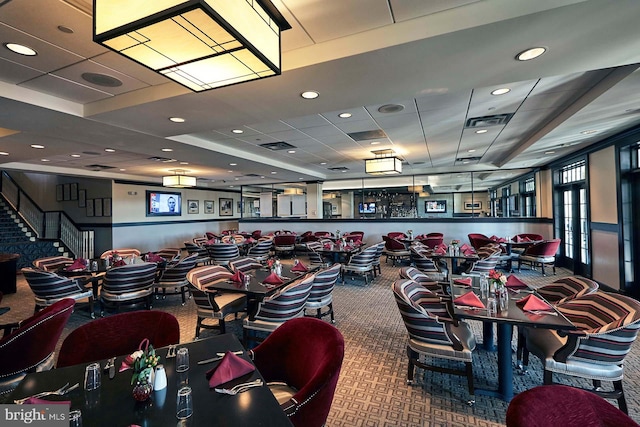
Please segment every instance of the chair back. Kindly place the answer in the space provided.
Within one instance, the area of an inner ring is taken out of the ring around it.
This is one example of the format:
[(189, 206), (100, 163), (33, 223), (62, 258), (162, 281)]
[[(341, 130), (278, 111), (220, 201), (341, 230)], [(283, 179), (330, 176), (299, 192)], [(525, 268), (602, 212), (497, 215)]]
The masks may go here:
[(389, 232), (387, 235), (387, 237), (391, 239), (401, 238), (405, 238), (408, 236), (403, 232)]
[(314, 233), (314, 236), (319, 237), (331, 237), (332, 235), (332, 233), (327, 231), (318, 231)]
[(452, 346), (459, 350), (463, 350), (463, 346), (455, 334), (451, 334), (441, 318), (450, 318), (446, 305), (440, 297), (420, 284), (408, 279), (398, 279), (391, 285), (397, 305), (410, 338), (428, 343)]
[(121, 248), (117, 249), (113, 249), (105, 251), (101, 254), (100, 259), (106, 259), (116, 254), (123, 258), (136, 256), (136, 257), (140, 256), (140, 252), (138, 249), (130, 248)]
[(262, 268), (262, 264), (254, 258), (250, 257), (243, 257), (230, 261), (228, 265), (229, 269), (233, 272), (240, 271), (245, 272), (253, 270)]
[(538, 257), (546, 258), (555, 256), (561, 243), (561, 239), (553, 239), (551, 240), (545, 240), (541, 242), (536, 243), (532, 245), (526, 249), (523, 255), (527, 256)]
[(176, 261), (178, 260), (181, 254), (181, 249), (179, 248), (164, 248), (154, 253), (156, 254), (156, 255), (161, 257), (167, 261), (167, 262), (171, 262)]
[(33, 266), (38, 269), (46, 271), (50, 271), (54, 272), (58, 270), (63, 267), (73, 264), (74, 260), (71, 258), (62, 256), (55, 256), (51, 257), (40, 258), (33, 261)]
[(331, 407), (344, 356), (344, 340), (342, 335), (333, 325), (314, 318), (297, 318), (286, 322), (270, 334), (261, 344), (251, 351), (254, 363), (266, 381), (283, 381), (298, 391), (291, 399), (281, 405), (289, 417), (294, 426), (319, 427), (325, 424)]
[(75, 300), (66, 298), (41, 310), (29, 318), (22, 321), (17, 329), (0, 339), (0, 379), (13, 376), (22, 372), (31, 371), (51, 358), (54, 352), (59, 339), (73, 311)]
[(422, 251), (418, 248), (411, 246), (410, 250), (411, 252), (411, 261), (416, 265), (414, 266), (422, 272), (440, 273), (440, 270), (437, 266), (435, 262)]
[(260, 260), (265, 260), (269, 257), (270, 251), (273, 245), (273, 241), (268, 239), (264, 240), (260, 240), (252, 247), (247, 250), (247, 255), (255, 259)]
[(314, 274), (309, 274), (304, 277), (286, 286), (277, 294), (260, 302), (255, 318), (259, 320), (274, 322), (284, 322), (288, 320), (302, 315), (314, 281)]
[(158, 282), (165, 284), (174, 284), (177, 286), (186, 285), (187, 282), (186, 277), (189, 271), (196, 267), (198, 255), (195, 253), (184, 258), (174, 265), (167, 267), (161, 274), (158, 280)]
[(477, 261), (473, 262), (470, 268), (467, 269), (465, 273), (470, 274), (489, 274), (490, 271), (495, 269), (497, 264), (500, 259), (498, 255), (493, 255), (486, 258), (482, 258)]
[(488, 237), (482, 234), (476, 233), (469, 233), (468, 237), (470, 244), (476, 251), (485, 246), (491, 244), (496, 243)]
[(364, 250), (359, 253), (354, 254), (348, 261), (345, 266), (351, 269), (355, 268), (364, 270), (371, 269), (375, 258), (377, 254), (377, 246), (370, 246)]
[(617, 365), (621, 364), (631, 348), (640, 328), (640, 303), (634, 299), (620, 294), (608, 293), (598, 291), (593, 293), (576, 298), (557, 306), (557, 309), (577, 327), (578, 331), (568, 331), (568, 339), (566, 344), (553, 355), (554, 359), (562, 361), (575, 361), (591, 363), (602, 365)]
[(544, 238), (542, 235), (534, 233), (522, 233), (515, 236), (514, 235), (513, 241), (517, 242), (538, 241), (544, 240)]
[(192, 239), (193, 244), (198, 246), (202, 246), (210, 240), (206, 237), (197, 237)]
[(316, 273), (313, 282), (308, 301), (321, 301), (329, 296), (332, 292), (334, 288), (341, 271), (341, 263), (335, 263), (329, 268), (320, 271)]
[(235, 259), (239, 257), (240, 255), (238, 246), (232, 243), (217, 243), (219, 244), (205, 245), (209, 256), (213, 261), (215, 263), (219, 265), (227, 265), (230, 261)]
[(385, 249), (389, 251), (406, 251), (407, 249), (406, 245), (395, 238), (387, 236), (385, 240)]
[(598, 283), (592, 280), (579, 276), (571, 276), (556, 280), (552, 283), (537, 288), (538, 294), (544, 298), (548, 302), (555, 305), (564, 303), (572, 299), (576, 298), (596, 292), (599, 287)]
[(114, 295), (119, 295), (141, 291), (150, 290), (156, 278), (157, 266), (155, 263), (139, 263), (110, 268), (105, 274), (102, 285), (102, 291)]
[(196, 267), (187, 274), (187, 280), (197, 289), (202, 290), (206, 290), (206, 286), (212, 283), (222, 280), (226, 280), (233, 276), (229, 270), (222, 266), (216, 265), (210, 265), (208, 266)]
[(443, 244), (443, 238), (441, 235), (440, 237), (436, 236), (430, 237), (432, 236), (427, 236), (427, 237), (420, 239), (420, 242), (429, 248), (432, 249), (439, 245)]
[(444, 238), (444, 234), (439, 232), (431, 232), (426, 235), (427, 238), (439, 238), (443, 239)]
[(180, 329), (178, 320), (171, 314), (163, 311), (153, 310), (142, 310), (117, 314), (92, 321), (73, 330), (64, 340), (61, 346), (56, 367), (62, 367), (93, 362), (118, 355), (128, 355), (139, 349), (140, 342), (146, 338), (156, 348), (162, 347), (180, 342)]
[(293, 247), (295, 244), (296, 236), (291, 234), (280, 234), (275, 236), (273, 241), (274, 245), (276, 248), (283, 247), (288, 247), (286, 248)]
[(48, 300), (70, 297), (81, 292), (87, 291), (79, 285), (76, 281), (59, 275), (54, 273), (36, 269), (29, 268), (25, 268), (21, 270), (29, 286), (37, 299)]
[(260, 229), (256, 230), (254, 230), (251, 234), (252, 237), (257, 240), (261, 238), (262, 237), (262, 233)]

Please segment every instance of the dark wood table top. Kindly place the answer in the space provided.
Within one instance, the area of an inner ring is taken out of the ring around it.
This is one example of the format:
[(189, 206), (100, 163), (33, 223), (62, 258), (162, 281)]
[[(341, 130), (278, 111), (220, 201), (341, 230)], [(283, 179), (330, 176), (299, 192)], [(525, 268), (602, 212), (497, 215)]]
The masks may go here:
[[(182, 425), (203, 426), (290, 426), (291, 424), (273, 395), (266, 386), (252, 388), (236, 396), (220, 394), (209, 388), (206, 372), (216, 366), (218, 362), (198, 366), (197, 361), (215, 357), (217, 352), (245, 350), (233, 334), (225, 334), (177, 346), (189, 348), (190, 368), (185, 374), (175, 373), (175, 359), (166, 359), (167, 348), (156, 349), (166, 372), (168, 386), (164, 390), (154, 391), (147, 402), (136, 402), (132, 395), (131, 370), (116, 373), (114, 380), (103, 374), (101, 389), (86, 393), (82, 387), (86, 364), (28, 374), (10, 396), (8, 402), (43, 391), (56, 389), (67, 383), (80, 383), (80, 387), (65, 396), (50, 396), (46, 400), (71, 401), (70, 410), (78, 409), (82, 411), (83, 425), (88, 426), (103, 427), (124, 427), (132, 424), (157, 427)], [(178, 387), (187, 384), (193, 389), (193, 415), (184, 423), (178, 423), (176, 416), (176, 398)], [(224, 385), (227, 389), (237, 384), (262, 378), (257, 370)], [(116, 359), (116, 372), (123, 359), (123, 355)], [(241, 357), (250, 361), (246, 350)]]
[(318, 267), (312, 268), (307, 266), (308, 272), (299, 272), (291, 271), (292, 266), (283, 266), (281, 279), (284, 283), (274, 286), (270, 286), (262, 284), (263, 280), (271, 274), (271, 271), (266, 268), (252, 270), (246, 273), (250, 276), (250, 281), (248, 287), (241, 283), (225, 279), (211, 283), (206, 286), (206, 289), (237, 292), (246, 294), (251, 298), (262, 299), (277, 292), (281, 288), (304, 276), (306, 274), (316, 271)]

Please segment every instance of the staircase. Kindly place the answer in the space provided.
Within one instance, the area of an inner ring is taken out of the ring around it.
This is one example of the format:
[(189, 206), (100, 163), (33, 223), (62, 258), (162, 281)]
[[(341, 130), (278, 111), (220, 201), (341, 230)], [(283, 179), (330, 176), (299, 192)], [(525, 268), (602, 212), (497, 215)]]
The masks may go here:
[(21, 254), (17, 264), (18, 269), (31, 266), (33, 260), (44, 257), (55, 256), (69, 256), (73, 257), (59, 241), (55, 240), (40, 240), (36, 238), (35, 234), (22, 220), (19, 216), (5, 201), (0, 198), (0, 253), (14, 253)]

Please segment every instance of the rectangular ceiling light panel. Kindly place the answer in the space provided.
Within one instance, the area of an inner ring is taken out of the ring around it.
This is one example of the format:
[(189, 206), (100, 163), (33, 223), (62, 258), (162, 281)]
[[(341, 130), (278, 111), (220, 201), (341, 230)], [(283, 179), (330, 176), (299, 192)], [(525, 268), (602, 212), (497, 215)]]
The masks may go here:
[(153, 0), (94, 0), (94, 41), (99, 43), (195, 91), (201, 91), (275, 75), (281, 72), (280, 32), (291, 27), (268, 0)]

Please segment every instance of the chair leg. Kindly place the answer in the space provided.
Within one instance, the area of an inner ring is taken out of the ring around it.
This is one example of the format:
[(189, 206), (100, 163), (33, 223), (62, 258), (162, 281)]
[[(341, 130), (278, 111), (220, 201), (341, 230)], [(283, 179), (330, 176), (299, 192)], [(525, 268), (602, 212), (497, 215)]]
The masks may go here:
[(220, 333), (223, 334), (227, 333), (226, 332), (226, 325), (224, 319), (224, 318), (219, 320)]
[(329, 303), (328, 308), (329, 306), (331, 322), (333, 324), (335, 324), (335, 321), (333, 308), (332, 303)]
[(198, 316), (197, 321), (195, 334), (196, 340), (197, 338), (198, 340), (201, 327), (203, 320), (200, 316), (199, 318)]
[(182, 305), (184, 306), (186, 303), (185, 290), (186, 292), (186, 286), (183, 286), (179, 289), (181, 289)]
[(414, 358), (417, 358), (417, 353), (412, 350), (408, 345), (407, 348), (407, 353), (409, 361), (408, 364), (407, 378), (407, 382), (408, 386), (413, 384), (414, 373), (414, 369), (415, 367), (413, 362)]
[(540, 263), (541, 267), (541, 271), (543, 276), (546, 276), (544, 262), (542, 262)]
[(628, 415), (628, 410), (626, 400), (623, 389), (622, 381), (621, 380), (619, 381), (615, 381), (613, 382), (615, 390), (620, 393), (620, 395), (617, 399), (618, 405), (620, 410), (626, 414)]
[(94, 304), (94, 300), (93, 296), (89, 296), (88, 299), (89, 306), (90, 316), (92, 319), (95, 319)]
[(552, 373), (552, 372), (545, 369), (544, 370), (543, 379), (543, 383), (544, 385), (548, 385), (553, 384)]
[(466, 373), (467, 377), (469, 393), (473, 396), (475, 393), (473, 374), (473, 370), (472, 363), (470, 362), (465, 362)]

